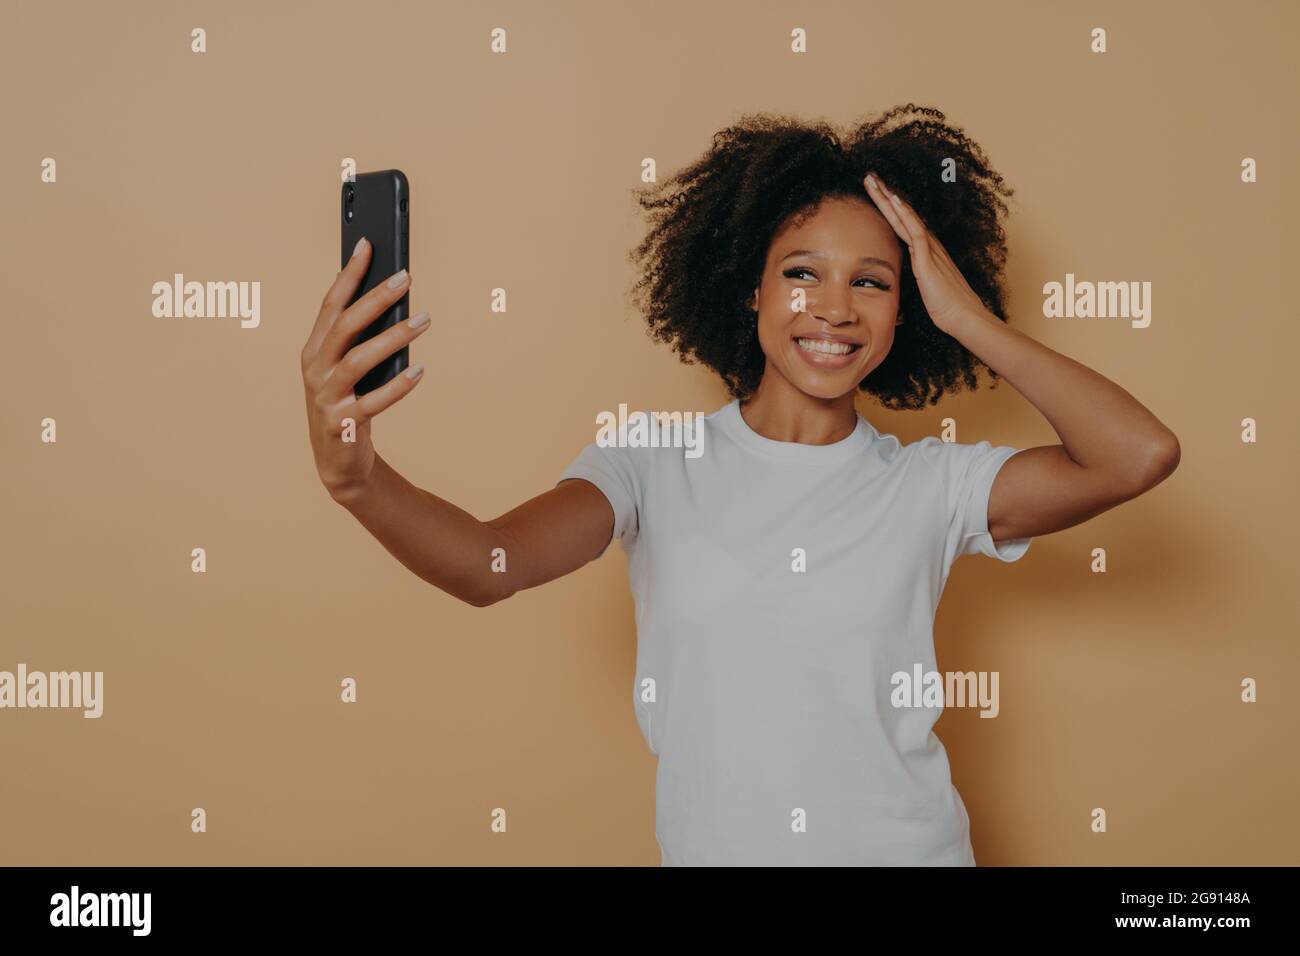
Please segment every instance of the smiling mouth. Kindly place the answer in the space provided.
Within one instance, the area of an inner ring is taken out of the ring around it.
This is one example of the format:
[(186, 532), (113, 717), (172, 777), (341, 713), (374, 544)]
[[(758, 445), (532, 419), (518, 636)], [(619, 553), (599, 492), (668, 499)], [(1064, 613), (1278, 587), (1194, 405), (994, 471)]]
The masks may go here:
[(803, 351), (814, 354), (837, 356), (846, 356), (855, 352), (862, 347), (856, 343), (834, 342), (818, 339), (796, 338), (796, 343)]

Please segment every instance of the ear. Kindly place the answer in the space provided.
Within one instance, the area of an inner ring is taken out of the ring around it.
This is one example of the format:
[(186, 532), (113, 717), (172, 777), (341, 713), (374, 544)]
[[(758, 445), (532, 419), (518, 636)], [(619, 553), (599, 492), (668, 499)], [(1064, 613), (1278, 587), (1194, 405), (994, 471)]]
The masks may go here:
[(752, 311), (756, 312), (758, 311), (759, 293), (758, 288), (755, 289), (750, 303)]

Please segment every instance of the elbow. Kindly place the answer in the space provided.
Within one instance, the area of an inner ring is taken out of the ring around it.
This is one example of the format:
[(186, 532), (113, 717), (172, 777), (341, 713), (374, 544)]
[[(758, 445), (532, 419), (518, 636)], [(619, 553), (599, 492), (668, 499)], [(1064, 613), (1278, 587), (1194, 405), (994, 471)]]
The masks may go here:
[(498, 574), (492, 574), (498, 581), (491, 581), (483, 589), (460, 596), (461, 600), (474, 607), (486, 608), (504, 601), (514, 593), (513, 589), (509, 588), (502, 579), (505, 576)]
[[(494, 558), (485, 575), (480, 572), (473, 584), (472, 592), (461, 599), (472, 606), (484, 608), (500, 603), (513, 595), (517, 589), (517, 575), (507, 573), (504, 558), (506, 554), (515, 552), (514, 541), (508, 537), (508, 533), (497, 528), (495, 522), (489, 521), (480, 523), (488, 532), (487, 540), (482, 544), (482, 550)], [(496, 562), (497, 557), (501, 558), (500, 567)]]
[(1153, 445), (1148, 459), (1146, 487), (1152, 487), (1166, 479), (1177, 469), (1181, 458), (1181, 449), (1177, 437), (1170, 431), (1166, 436)]
[(1162, 479), (1172, 474), (1180, 462), (1181, 456), (1181, 448), (1177, 438), (1173, 433), (1169, 432), (1167, 439), (1160, 445), (1156, 456)]

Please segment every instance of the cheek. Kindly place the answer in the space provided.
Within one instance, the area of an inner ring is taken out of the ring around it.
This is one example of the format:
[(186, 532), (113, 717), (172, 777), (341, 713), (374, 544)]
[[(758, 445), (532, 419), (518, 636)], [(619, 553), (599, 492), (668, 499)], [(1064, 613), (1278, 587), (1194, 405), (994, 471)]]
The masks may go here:
[(757, 321), (760, 341), (766, 343), (775, 341), (779, 338), (790, 335), (797, 317), (784, 302), (770, 304), (764, 303), (760, 311)]
[(759, 340), (764, 352), (768, 354), (773, 354), (781, 349), (782, 344), (788, 340), (793, 331), (794, 314), (785, 315), (779, 312), (766, 312), (760, 317), (758, 325)]

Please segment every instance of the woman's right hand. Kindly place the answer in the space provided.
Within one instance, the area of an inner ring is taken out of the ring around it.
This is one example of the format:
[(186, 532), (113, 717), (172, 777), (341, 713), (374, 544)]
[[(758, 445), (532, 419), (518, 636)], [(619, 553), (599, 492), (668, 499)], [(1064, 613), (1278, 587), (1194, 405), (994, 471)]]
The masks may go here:
[[(418, 382), (424, 368), (417, 363), (381, 387), (358, 398), (353, 386), (372, 368), (423, 333), (430, 325), (428, 313), (420, 313), (349, 349), (359, 334), (409, 291), (410, 277), (405, 269), (348, 306), (368, 268), (372, 251), (371, 243), (362, 239), (324, 297), (315, 325), (300, 355), (311, 444), (319, 477), (335, 501), (343, 504), (363, 491), (374, 467), (375, 454), (370, 435), (370, 420), (410, 392)], [(345, 421), (349, 418), (355, 424), (347, 437), (355, 440), (344, 441)]]

